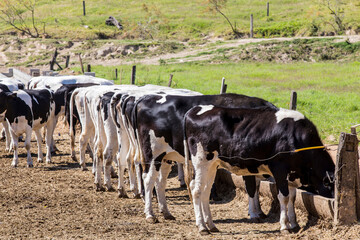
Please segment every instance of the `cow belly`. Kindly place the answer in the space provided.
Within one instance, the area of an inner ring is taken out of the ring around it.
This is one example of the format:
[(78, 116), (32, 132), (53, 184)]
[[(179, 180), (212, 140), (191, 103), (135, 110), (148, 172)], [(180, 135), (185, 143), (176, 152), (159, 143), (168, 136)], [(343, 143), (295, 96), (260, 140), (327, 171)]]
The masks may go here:
[(26, 116), (21, 116), (16, 118), (15, 118), (14, 122), (10, 123), (11, 129), (16, 135), (19, 135), (25, 133), (28, 126), (32, 127), (28, 124), (28, 122), (25, 117)]
[(271, 175), (272, 177), (272, 174), (268, 166), (263, 164), (257, 167), (257, 173), (256, 171), (252, 171), (250, 172), (248, 168), (242, 168), (235, 166), (233, 166), (226, 162), (220, 160), (220, 167), (224, 168), (233, 173), (237, 175), (245, 176), (252, 175)]

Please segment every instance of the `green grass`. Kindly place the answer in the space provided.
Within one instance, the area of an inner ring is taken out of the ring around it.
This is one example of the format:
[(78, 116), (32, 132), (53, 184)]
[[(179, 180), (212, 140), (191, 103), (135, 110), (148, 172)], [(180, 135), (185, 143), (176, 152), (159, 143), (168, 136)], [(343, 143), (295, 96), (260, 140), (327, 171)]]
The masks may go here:
[[(83, 16), (82, 1), (66, 0), (38, 0), (36, 11), (38, 26), (42, 31), (45, 22), (46, 31), (51, 37), (60, 38), (83, 39), (123, 38), (128, 39), (172, 39), (186, 41), (195, 41), (201, 39), (205, 36), (212, 36), (233, 37), (230, 27), (226, 21), (220, 14), (207, 11), (206, 0), (185, 1), (179, 0), (154, 0), (150, 1), (126, 0), (119, 1), (109, 0), (100, 1), (94, 0), (86, 0), (86, 16)], [(226, 7), (221, 9), (241, 33), (249, 34), (249, 22), (250, 14), (254, 15), (254, 29), (257, 37), (285, 36), (318, 34), (324, 32), (335, 31), (325, 22), (333, 21), (332, 15), (324, 8), (319, 7), (318, 1), (306, 0), (274, 0), (270, 2), (270, 17), (266, 16), (266, 1), (258, 0), (228, 0)], [(355, 30), (360, 28), (360, 6), (357, 0), (349, 0), (344, 7), (344, 21), (347, 26)], [(115, 16), (124, 26), (124, 30), (120, 31), (113, 27), (105, 25), (105, 20), (110, 16)], [(0, 20), (0, 32), (11, 30)]]
[[(263, 98), (273, 103), (279, 107), (289, 108), (291, 90), (297, 91), (298, 95), (297, 109), (315, 123), (322, 138), (329, 142), (326, 138), (331, 135), (337, 138), (341, 132), (349, 132), (351, 126), (360, 122), (360, 70), (360, 62), (346, 63), (336, 63), (332, 62), (320, 63), (295, 63), (291, 64), (249, 63), (244, 62), (235, 64), (208, 64), (192, 63), (156, 66), (138, 65), (136, 75), (136, 85), (150, 84), (167, 85), (170, 73), (174, 74), (173, 81), (173, 87), (180, 88), (186, 88), (206, 94), (219, 94), (222, 76), (226, 78), (227, 92), (243, 94)], [(114, 67), (93, 66), (91, 70), (96, 72), (97, 76), (109, 79), (114, 79)], [(131, 66), (117, 66), (122, 84), (130, 84)], [(117, 79), (116, 84), (121, 82)]]

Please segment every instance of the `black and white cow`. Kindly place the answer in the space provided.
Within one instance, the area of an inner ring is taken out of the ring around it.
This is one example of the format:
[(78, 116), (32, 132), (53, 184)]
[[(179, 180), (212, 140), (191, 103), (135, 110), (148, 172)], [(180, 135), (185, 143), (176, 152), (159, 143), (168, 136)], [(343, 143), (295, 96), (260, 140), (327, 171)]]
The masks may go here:
[[(24, 85), (21, 81), (14, 78), (0, 78), (0, 91), (6, 92), (10, 92), (19, 90), (20, 89), (24, 89)], [(11, 149), (10, 145), (11, 143), (11, 139), (9, 129), (4, 117), (0, 115), (0, 123), (2, 123), (3, 127), (3, 129), (1, 133), (1, 136), (5, 137), (6, 143), (6, 151), (12, 150)]]
[(46, 147), (47, 147), (46, 160), (47, 164), (51, 162), (51, 156), (50, 147), (51, 137), (55, 127), (54, 115), (55, 109), (55, 104), (52, 91), (45, 89), (40, 90), (20, 90), (12, 92), (0, 92), (0, 113), (4, 115), (10, 129), (14, 150), (14, 156), (12, 166), (16, 167), (18, 163), (18, 141), (19, 135), (24, 133), (26, 134), (25, 141), (25, 147), (27, 151), (27, 163), (28, 167), (32, 167), (33, 165), (30, 152), (30, 143), (32, 131), (33, 129), (36, 135), (38, 146), (38, 161), (42, 163), (43, 157), (41, 146), (41, 137), (40, 130), (43, 126), (47, 126)]
[[(69, 102), (72, 92), (77, 88), (90, 86), (97, 85), (113, 85), (112, 81), (101, 78), (94, 77), (85, 75), (78, 75), (76, 76), (44, 76), (34, 77), (29, 81), (28, 86), (29, 89), (37, 89), (46, 88), (50, 89), (54, 92), (54, 96), (56, 108), (55, 111), (55, 120), (57, 124), (57, 120), (58, 122), (59, 117), (65, 115), (69, 123), (69, 106), (67, 103)], [(53, 153), (56, 149), (53, 137), (51, 142), (52, 151)], [(72, 154), (72, 159), (76, 160), (75, 156)], [(74, 118), (75, 122), (76, 124), (77, 119), (78, 118)], [(74, 111), (76, 114), (76, 109)], [(75, 124), (73, 125), (75, 128)]]
[[(129, 170), (130, 184), (130, 188), (134, 193), (136, 197), (140, 196), (138, 191), (143, 189), (140, 181), (141, 177), (139, 165), (140, 148), (134, 134), (134, 130), (129, 122), (135, 105), (137, 100), (146, 95), (154, 95), (163, 96), (167, 94), (186, 96), (195, 95), (201, 95), (200, 93), (184, 89), (172, 89), (172, 88), (154, 85), (146, 85), (133, 90), (124, 91), (120, 91), (115, 94), (112, 99), (111, 104), (113, 119), (117, 127), (119, 142), (121, 146), (118, 156), (118, 160), (123, 162), (123, 164), (119, 164), (119, 173), (122, 173), (124, 170), (123, 166), (127, 165)], [(136, 168), (138, 186), (135, 185), (136, 180), (134, 171)], [(119, 184), (118, 189), (122, 189), (122, 182), (119, 177)], [(119, 195), (120, 197), (124, 196), (123, 192), (119, 190)]]
[[(315, 126), (304, 115), (297, 111), (270, 108), (256, 109), (236, 109), (217, 107), (213, 105), (203, 105), (192, 108), (186, 115), (184, 120), (185, 138), (185, 145), (188, 152), (186, 159), (186, 164), (191, 181), (189, 185), (193, 201), (197, 225), (201, 234), (218, 231), (213, 222), (209, 206), (210, 189), (214, 180), (217, 168), (222, 167), (238, 175), (249, 176), (266, 174), (274, 177), (278, 191), (278, 198), (280, 202), (280, 231), (291, 231), (299, 228), (294, 209), (294, 204), (296, 193), (296, 188), (302, 185), (312, 187), (317, 193), (326, 197), (332, 197), (333, 191), (333, 184), (331, 184), (335, 166), (330, 156), (324, 148)], [(310, 147), (319, 147), (315, 149), (305, 150)]]
[(155, 184), (159, 203), (159, 208), (166, 219), (174, 219), (167, 207), (165, 196), (165, 190), (166, 180), (171, 169), (171, 165), (164, 160), (171, 160), (183, 163), (185, 162), (184, 155), (183, 132), (183, 119), (186, 112), (194, 106), (198, 105), (213, 104), (217, 106), (238, 107), (248, 107), (252, 108), (267, 107), (277, 109), (274, 105), (264, 100), (257, 98), (234, 94), (224, 94), (220, 95), (184, 96), (163, 95), (163, 96), (150, 95), (146, 96), (139, 100), (135, 106), (132, 122), (134, 128), (136, 132), (138, 144), (141, 148), (142, 158), (143, 177), (145, 190), (145, 209), (146, 219), (151, 222), (158, 222), (154, 214), (152, 208), (152, 190)]

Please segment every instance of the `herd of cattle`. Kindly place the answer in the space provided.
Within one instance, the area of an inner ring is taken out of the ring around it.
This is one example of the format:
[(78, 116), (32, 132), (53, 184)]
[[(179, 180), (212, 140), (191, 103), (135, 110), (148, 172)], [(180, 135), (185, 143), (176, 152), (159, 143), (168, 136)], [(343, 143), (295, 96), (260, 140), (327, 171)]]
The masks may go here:
[[(33, 166), (30, 150), (31, 133), (35, 132), (38, 145), (38, 162), (43, 161), (41, 133), (43, 127), (46, 131), (46, 162), (51, 164), (51, 155), (56, 148), (52, 133), (60, 116), (64, 116), (70, 125), (71, 147), (71, 158), (76, 160), (75, 149), (75, 130), (78, 123), (82, 126), (79, 138), (80, 162), (81, 169), (85, 170), (85, 151), (91, 150), (93, 158), (93, 170), (97, 191), (105, 186), (107, 190), (113, 190), (110, 179), (114, 170), (113, 165), (118, 167), (118, 187), (119, 197), (127, 197), (124, 182), (124, 170), (128, 168), (130, 188), (135, 197), (143, 197), (145, 204), (145, 214), (148, 221), (154, 223), (158, 221), (153, 211), (152, 204), (153, 189), (155, 188), (160, 211), (166, 219), (176, 219), (168, 210), (165, 195), (166, 181), (171, 169), (172, 160), (178, 163), (179, 177), (185, 178), (195, 211), (196, 224), (201, 234), (219, 231), (214, 224), (210, 211), (209, 198), (217, 168), (221, 167), (244, 177), (246, 187), (249, 198), (249, 217), (255, 219), (263, 216), (258, 197), (259, 176), (272, 177), (277, 184), (280, 207), (280, 230), (288, 232), (296, 231), (299, 227), (295, 215), (294, 206), (296, 187), (302, 187), (326, 197), (333, 197), (333, 185), (334, 163), (324, 148), (314, 125), (300, 112), (279, 108), (262, 99), (235, 94), (207, 95), (184, 89), (175, 89), (153, 85), (138, 86), (132, 85), (115, 85), (108, 80), (87, 76), (61, 76), (57, 77), (33, 77), (26, 86), (13, 78), (0, 79), (0, 120), (3, 124), (6, 138), (6, 150), (14, 150), (12, 166), (18, 166), (18, 138), (25, 133), (25, 147), (27, 151), (27, 167)], [(102, 173), (104, 178), (102, 185)]]

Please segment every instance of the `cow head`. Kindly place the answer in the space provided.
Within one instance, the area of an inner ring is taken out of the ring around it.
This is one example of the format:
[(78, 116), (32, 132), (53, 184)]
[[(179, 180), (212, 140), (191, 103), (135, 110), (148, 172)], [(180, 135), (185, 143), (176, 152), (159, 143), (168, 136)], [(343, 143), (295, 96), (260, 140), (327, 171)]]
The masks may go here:
[[(302, 171), (302, 175), (304, 176), (306, 184), (317, 193), (325, 197), (333, 197), (334, 193), (334, 177), (335, 165), (331, 157), (328, 152), (324, 149), (315, 149), (303, 151), (299, 153), (303, 162), (304, 162), (306, 167)], [(296, 122), (296, 148), (302, 148), (316, 146), (323, 146), (315, 126), (307, 119), (304, 119)]]
[(310, 177), (311, 185), (313, 185), (317, 193), (325, 197), (330, 197), (330, 198), (334, 196), (334, 174), (335, 166), (330, 156), (326, 150), (312, 150), (310, 164), (312, 169), (312, 173)]

